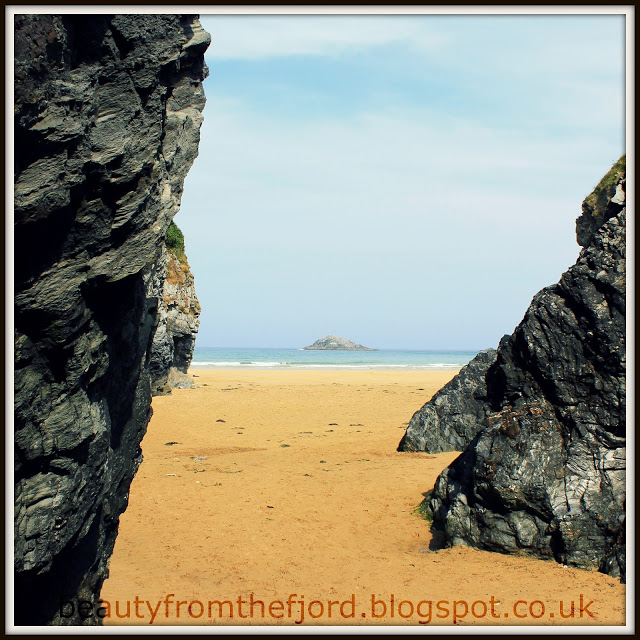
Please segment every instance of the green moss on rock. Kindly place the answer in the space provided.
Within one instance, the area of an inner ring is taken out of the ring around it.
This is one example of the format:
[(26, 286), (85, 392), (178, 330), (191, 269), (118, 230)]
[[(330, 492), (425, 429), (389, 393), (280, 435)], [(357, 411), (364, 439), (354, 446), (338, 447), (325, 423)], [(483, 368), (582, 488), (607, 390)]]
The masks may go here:
[(183, 234), (176, 224), (172, 221), (167, 231), (165, 242), (166, 247), (171, 251), (182, 261), (186, 261), (184, 238)]
[(601, 180), (590, 195), (585, 200), (583, 206), (583, 210), (594, 216), (598, 216), (606, 207), (609, 201), (615, 193), (616, 186), (621, 177), (626, 174), (626, 153), (616, 162), (605, 176)]

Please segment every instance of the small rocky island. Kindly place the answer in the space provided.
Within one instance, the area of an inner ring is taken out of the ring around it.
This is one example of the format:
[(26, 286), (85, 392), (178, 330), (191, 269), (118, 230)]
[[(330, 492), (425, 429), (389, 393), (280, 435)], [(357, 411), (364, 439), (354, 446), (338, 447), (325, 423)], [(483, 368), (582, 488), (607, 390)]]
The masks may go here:
[(347, 339), (339, 337), (330, 334), (325, 337), (315, 341), (312, 345), (304, 347), (303, 350), (338, 350), (361, 351), (377, 351), (377, 349), (372, 349), (359, 344), (357, 344)]

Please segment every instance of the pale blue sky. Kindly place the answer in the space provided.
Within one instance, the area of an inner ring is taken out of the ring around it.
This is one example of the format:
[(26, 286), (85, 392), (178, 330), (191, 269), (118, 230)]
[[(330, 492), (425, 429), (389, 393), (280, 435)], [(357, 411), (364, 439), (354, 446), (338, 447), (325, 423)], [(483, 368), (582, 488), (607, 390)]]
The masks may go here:
[(207, 99), (199, 156), (186, 181), (182, 207), (176, 219), (184, 235), (202, 309), (198, 346), (301, 347), (330, 332), (378, 348), (475, 349), (493, 346), (519, 323), (534, 293), (555, 281), (578, 257), (574, 226), (583, 199), (624, 151), (624, 16), (208, 16), (200, 16), (213, 41), (206, 57), (212, 75), (204, 82)]

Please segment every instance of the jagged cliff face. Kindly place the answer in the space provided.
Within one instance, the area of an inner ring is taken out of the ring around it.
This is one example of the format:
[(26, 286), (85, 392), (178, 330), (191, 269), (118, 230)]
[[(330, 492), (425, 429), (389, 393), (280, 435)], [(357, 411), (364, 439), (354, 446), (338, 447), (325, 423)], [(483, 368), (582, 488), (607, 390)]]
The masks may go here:
[(183, 388), (193, 386), (191, 378), (186, 374), (193, 355), (201, 308), (195, 290), (194, 277), (190, 270), (186, 257), (182, 251), (164, 247), (159, 261), (163, 266), (163, 277), (162, 294), (159, 301), (158, 316), (158, 324), (153, 341), (149, 366), (153, 395), (168, 394), (172, 388)]
[(130, 483), (141, 460), (140, 443), (150, 416), (151, 390), (149, 364), (163, 286), (162, 254), (167, 227), (179, 207), (183, 181), (197, 153), (204, 98), (202, 82), (207, 73), (203, 56), (210, 39), (195, 16), (155, 15), (23, 15), (15, 20), (15, 618), (16, 624), (95, 624), (95, 617), (60, 616), (60, 601), (82, 598), (95, 602), (105, 577), (121, 514), (126, 508)]
[[(623, 160), (614, 166), (583, 206), (583, 214), (577, 224), (578, 240), (584, 247), (575, 265), (564, 274), (559, 283), (537, 293), (515, 333), (502, 339), (493, 363), (488, 361), (464, 372), (415, 415), (400, 448), (439, 451), (468, 445), (464, 451), (438, 478), (429, 503), (435, 526), (443, 530), (449, 544), (467, 544), (504, 553), (529, 553), (578, 567), (595, 568), (625, 579), (625, 181)], [(450, 428), (463, 423), (464, 429)]]

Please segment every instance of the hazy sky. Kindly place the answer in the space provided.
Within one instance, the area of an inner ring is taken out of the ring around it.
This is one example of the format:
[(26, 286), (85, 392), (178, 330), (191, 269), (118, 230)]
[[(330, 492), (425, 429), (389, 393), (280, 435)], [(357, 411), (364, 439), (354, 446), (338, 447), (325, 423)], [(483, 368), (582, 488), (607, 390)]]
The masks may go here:
[(201, 306), (199, 346), (301, 347), (330, 332), (377, 348), (478, 349), (493, 346), (519, 323), (535, 292), (555, 282), (579, 255), (574, 228), (582, 200), (624, 151), (624, 16), (208, 16), (200, 19), (213, 38), (206, 56), (211, 75), (205, 82), (207, 103), (198, 159), (186, 180), (182, 208), (175, 221), (182, 228)]

